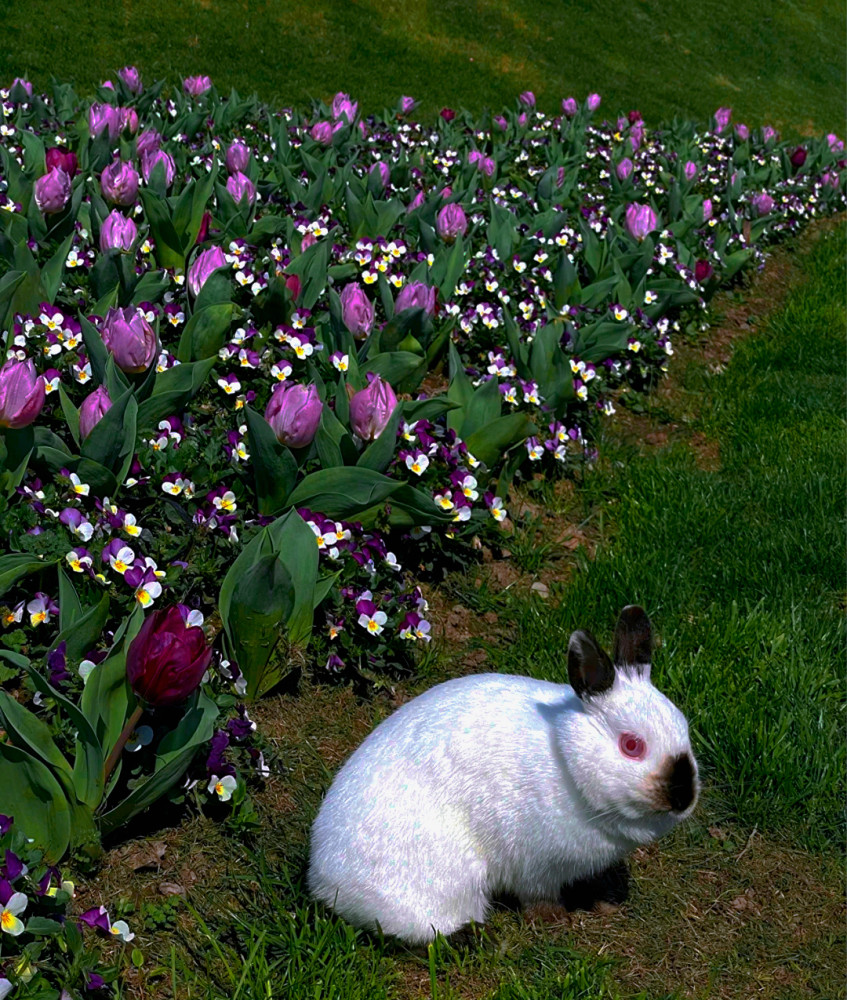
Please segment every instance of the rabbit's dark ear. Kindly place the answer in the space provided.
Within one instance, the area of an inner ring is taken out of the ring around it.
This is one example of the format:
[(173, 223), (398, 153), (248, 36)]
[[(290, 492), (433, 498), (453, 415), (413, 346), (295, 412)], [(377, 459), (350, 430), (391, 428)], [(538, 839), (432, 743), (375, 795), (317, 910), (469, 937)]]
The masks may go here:
[(614, 667), (609, 657), (589, 632), (578, 630), (571, 635), (568, 648), (568, 667), (569, 681), (576, 694), (581, 698), (602, 693), (613, 685), (615, 674)]
[(617, 623), (614, 642), (613, 659), (615, 665), (637, 668), (643, 672), (649, 671), (652, 658), (652, 628), (647, 614), (641, 606), (631, 605), (623, 608)]

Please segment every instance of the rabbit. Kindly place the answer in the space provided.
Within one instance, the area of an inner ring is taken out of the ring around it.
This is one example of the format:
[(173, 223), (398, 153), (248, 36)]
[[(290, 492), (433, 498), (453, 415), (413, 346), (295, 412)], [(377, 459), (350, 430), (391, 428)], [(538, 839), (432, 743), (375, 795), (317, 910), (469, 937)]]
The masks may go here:
[(310, 893), (357, 927), (382, 931), (414, 946), (485, 921), (494, 895), (509, 894), (523, 906), (559, 899), (562, 887), (609, 869), (637, 847), (659, 839), (692, 813), (699, 793), (699, 779), (685, 717), (650, 681), (652, 631), (644, 609), (628, 605), (618, 619), (612, 661), (588, 631), (575, 631), (568, 642), (568, 686), (516, 675), (478, 674), (443, 682), (405, 704), (376, 727), (336, 774), (312, 827), (308, 879)]

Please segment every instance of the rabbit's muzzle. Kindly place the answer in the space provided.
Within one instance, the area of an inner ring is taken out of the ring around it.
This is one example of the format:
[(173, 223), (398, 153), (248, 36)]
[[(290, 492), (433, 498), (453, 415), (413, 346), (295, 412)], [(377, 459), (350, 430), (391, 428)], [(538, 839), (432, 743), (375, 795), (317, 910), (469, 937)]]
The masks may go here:
[(696, 766), (690, 753), (684, 752), (673, 757), (667, 758), (660, 772), (653, 777), (651, 793), (651, 804), (658, 812), (684, 813), (696, 802), (699, 788)]

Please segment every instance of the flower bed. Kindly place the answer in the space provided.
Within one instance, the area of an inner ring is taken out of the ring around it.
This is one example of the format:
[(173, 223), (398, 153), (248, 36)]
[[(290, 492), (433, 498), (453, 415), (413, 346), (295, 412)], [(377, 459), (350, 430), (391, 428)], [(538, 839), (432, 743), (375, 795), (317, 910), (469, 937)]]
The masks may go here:
[[(247, 778), (268, 770), (241, 700), (260, 697), (298, 664), (368, 681), (414, 664), (413, 650), (430, 639), (419, 574), (468, 555), (472, 538), (498, 529), (512, 479), (536, 468), (559, 469), (589, 453), (593, 421), (613, 418), (616, 389), (650, 385), (716, 290), (746, 266), (762, 265), (766, 244), (845, 204), (844, 144), (833, 135), (792, 148), (767, 127), (751, 131), (720, 108), (706, 130), (686, 122), (651, 131), (636, 111), (612, 122), (596, 122), (599, 97), (563, 100), (561, 116), (541, 115), (528, 92), (502, 116), (444, 110), (435, 125), (418, 122), (410, 97), (380, 116), (364, 117), (346, 94), (305, 113), (217, 95), (208, 78), (192, 78), (168, 98), (128, 67), (90, 103), (60, 84), (46, 97), (21, 80), (1, 93), (4, 115), (0, 153), (0, 306), (7, 360), (0, 374), (2, 525), (9, 544), (0, 559), (2, 720), (9, 742), (0, 743), (0, 783), (14, 790), (6, 806), (53, 864), (69, 849), (96, 854), (100, 840), (177, 785), (244, 806)], [(43, 790), (39, 806), (27, 797), (33, 783)], [(206, 767), (192, 762), (211, 740)]]

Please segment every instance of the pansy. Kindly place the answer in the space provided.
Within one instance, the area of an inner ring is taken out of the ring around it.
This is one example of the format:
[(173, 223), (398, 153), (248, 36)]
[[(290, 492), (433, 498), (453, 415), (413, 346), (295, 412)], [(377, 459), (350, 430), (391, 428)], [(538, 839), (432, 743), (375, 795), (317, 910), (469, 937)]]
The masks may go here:
[(37, 592), (34, 598), (26, 604), (26, 609), (30, 616), (30, 624), (33, 626), (43, 624), (49, 624), (51, 617), (59, 614), (59, 606), (45, 593), (41, 592)]
[(109, 930), (112, 936), (117, 938), (124, 943), (128, 943), (134, 939), (135, 934), (130, 932), (128, 924), (124, 920), (119, 920), (110, 926)]
[(0, 910), (0, 930), (12, 936), (18, 936), (24, 932), (25, 927), (23, 923), (18, 916), (26, 910), (28, 903), (27, 897), (22, 892), (14, 892)]
[(122, 546), (115, 552), (110, 552), (108, 557), (109, 565), (114, 571), (123, 575), (131, 566), (135, 559), (135, 552), (128, 546)]
[(495, 496), (487, 492), (484, 497), (487, 506), (492, 516), (496, 521), (502, 521), (507, 517), (507, 512), (503, 505), (503, 501), (499, 496)]
[(420, 477), (428, 467), (431, 462), (425, 453), (420, 452), (415, 453), (407, 453), (405, 457), (405, 463), (407, 468)]
[(21, 622), (24, 608), (24, 601), (21, 601), (15, 608), (8, 611), (3, 615), (3, 625), (7, 627), (12, 624)]
[(230, 800), (237, 785), (237, 781), (234, 776), (228, 774), (218, 778), (218, 774), (213, 774), (210, 779), (207, 788), (210, 794), (216, 794), (221, 802), (225, 802)]

